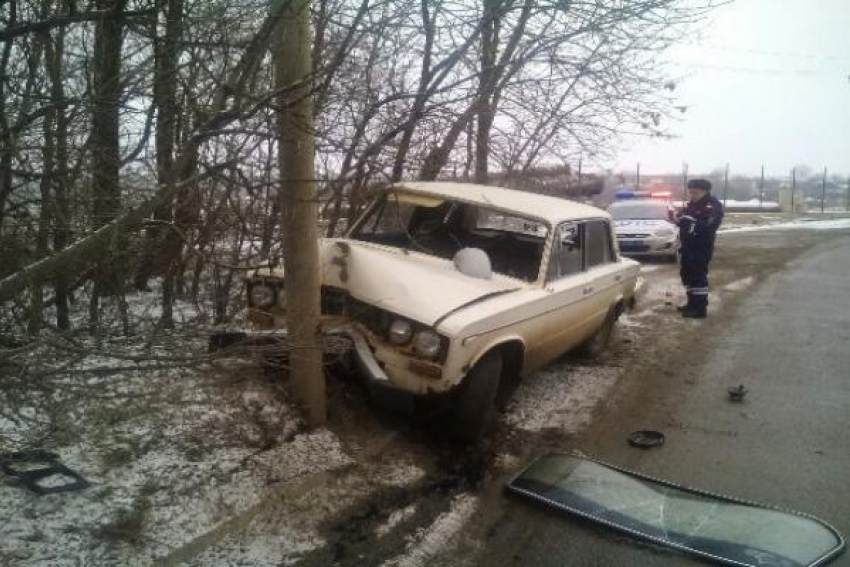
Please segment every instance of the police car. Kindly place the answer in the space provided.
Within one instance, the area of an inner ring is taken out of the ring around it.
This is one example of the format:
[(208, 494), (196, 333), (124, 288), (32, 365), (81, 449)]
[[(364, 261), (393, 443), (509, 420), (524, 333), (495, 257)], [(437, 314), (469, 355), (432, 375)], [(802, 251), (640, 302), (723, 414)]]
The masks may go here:
[(651, 195), (644, 197), (639, 194), (632, 193), (628, 199), (618, 194), (618, 200), (613, 203), (607, 211), (612, 215), (614, 228), (620, 252), (629, 256), (658, 257), (677, 262), (680, 245), (677, 226), (673, 222), (674, 210), (667, 200)]

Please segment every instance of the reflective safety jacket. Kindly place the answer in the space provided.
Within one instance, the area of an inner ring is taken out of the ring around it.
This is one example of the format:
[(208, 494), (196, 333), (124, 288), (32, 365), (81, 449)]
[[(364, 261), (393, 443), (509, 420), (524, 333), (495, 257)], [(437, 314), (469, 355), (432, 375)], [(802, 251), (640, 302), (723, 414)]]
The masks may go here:
[(721, 224), (724, 213), (722, 203), (709, 194), (695, 202), (689, 202), (677, 217), (677, 224), (680, 230), (680, 238), (683, 252), (692, 251), (712, 251), (717, 230)]

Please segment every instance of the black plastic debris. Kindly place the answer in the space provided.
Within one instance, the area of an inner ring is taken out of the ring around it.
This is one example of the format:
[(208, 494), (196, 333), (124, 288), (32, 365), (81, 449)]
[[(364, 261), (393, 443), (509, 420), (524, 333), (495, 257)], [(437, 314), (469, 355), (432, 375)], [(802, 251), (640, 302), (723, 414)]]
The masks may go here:
[(665, 439), (665, 435), (661, 432), (649, 430), (641, 430), (630, 433), (627, 439), (629, 444), (633, 446), (645, 449), (658, 446), (664, 443)]
[(743, 401), (745, 395), (746, 395), (748, 391), (742, 384), (737, 386), (727, 388), (727, 393), (730, 401), (738, 402)]
[(59, 462), (59, 456), (51, 452), (39, 450), (33, 450), (0, 454), (0, 470), (7, 475), (18, 479), (21, 483), (34, 492), (41, 495), (82, 490), (90, 487), (90, 483), (78, 473)]

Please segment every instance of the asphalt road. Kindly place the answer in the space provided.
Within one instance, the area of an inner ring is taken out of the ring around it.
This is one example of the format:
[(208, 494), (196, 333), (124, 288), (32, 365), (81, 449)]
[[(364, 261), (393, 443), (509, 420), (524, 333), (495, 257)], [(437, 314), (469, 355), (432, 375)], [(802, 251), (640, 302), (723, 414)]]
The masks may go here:
[[(653, 356), (630, 369), (584, 433), (563, 450), (576, 449), (621, 466), (688, 485), (813, 514), (829, 522), (847, 537), (850, 531), (850, 379), (850, 234), (816, 235), (793, 231), (722, 237), (715, 279), (730, 281), (751, 275), (754, 284), (737, 298), (715, 307), (709, 320), (683, 323), (669, 313), (674, 332), (658, 339)], [(700, 565), (705, 563), (666, 549), (644, 544), (589, 524), (530, 506), (518, 499), (501, 496), (494, 490), (491, 497), (500, 500), (474, 561), (477, 565), (661, 566)], [(667, 433), (665, 446), (646, 451), (630, 447), (623, 441), (630, 430), (657, 429)], [(750, 391), (742, 405), (727, 401), (725, 388), (743, 383)], [(850, 565), (850, 553), (843, 554), (830, 565)]]

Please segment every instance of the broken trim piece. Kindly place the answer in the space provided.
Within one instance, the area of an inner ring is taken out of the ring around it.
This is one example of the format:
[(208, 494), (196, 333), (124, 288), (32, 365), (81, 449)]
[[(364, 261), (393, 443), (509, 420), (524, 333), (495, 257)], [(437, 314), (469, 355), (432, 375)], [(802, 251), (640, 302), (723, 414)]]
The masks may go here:
[[(834, 527), (811, 515), (688, 487), (639, 473), (584, 456), (561, 454), (548, 454), (540, 457), (506, 485), (506, 490), (537, 502), (648, 541), (727, 565), (743, 567), (814, 567), (824, 565), (842, 552), (845, 546), (844, 539)], [(752, 543), (739, 539), (739, 532), (721, 533), (725, 525), (716, 523), (717, 518), (741, 522), (741, 509), (750, 508), (760, 513), (744, 520), (761, 526), (762, 531), (755, 534), (776, 534), (775, 528), (783, 527), (774, 516), (778, 514), (795, 523), (783, 526), (790, 531), (804, 529), (804, 537), (809, 537), (810, 548), (789, 558), (789, 550), (781, 548), (787, 541), (776, 542), (769, 539)], [(646, 503), (639, 499), (630, 504), (627, 498), (617, 499), (616, 507), (604, 502), (616, 488), (617, 478), (613, 473), (621, 473), (624, 489), (635, 488), (635, 496), (656, 490), (662, 521), (659, 526), (656, 519), (646, 519)], [(710, 527), (713, 520), (721, 531), (712, 535), (709, 530), (686, 532), (673, 531), (663, 520), (668, 513), (679, 530), (687, 524), (689, 513), (698, 520), (701, 516), (692, 513), (692, 507), (700, 504), (695, 496), (705, 499), (708, 509), (697, 528)], [(600, 472), (600, 482), (591, 482), (594, 468)], [(731, 506), (725, 517), (720, 503)], [(676, 496), (682, 496), (678, 510), (674, 505)], [(581, 470), (582, 464), (587, 465), (590, 470)], [(546, 460), (553, 460), (555, 465), (548, 465)]]

